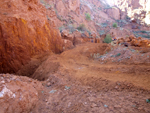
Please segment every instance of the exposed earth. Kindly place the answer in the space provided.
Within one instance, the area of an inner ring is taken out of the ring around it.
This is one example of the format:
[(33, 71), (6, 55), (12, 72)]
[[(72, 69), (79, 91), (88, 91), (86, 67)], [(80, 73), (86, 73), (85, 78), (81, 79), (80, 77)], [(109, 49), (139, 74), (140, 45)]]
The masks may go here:
[[(95, 52), (102, 54), (109, 50), (109, 46), (105, 44), (104, 45), (88, 43), (79, 46), (74, 49), (66, 51), (60, 55), (50, 56), (37, 70), (32, 77), (38, 78), (42, 81), (41, 75), (45, 75), (46, 81), (43, 82), (43, 86), (44, 88), (41, 92), (40, 99), (38, 105), (35, 109), (35, 113), (39, 112), (40, 113), (73, 113), (120, 113), (118, 112), (127, 113), (146, 113), (150, 112), (150, 104), (145, 102), (150, 96), (150, 65), (143, 64), (139, 65), (135, 64), (129, 65), (121, 63), (107, 63), (101, 64), (101, 62), (96, 59), (91, 58), (90, 54), (97, 53)], [(54, 68), (52, 71), (50, 67)]]
[[(102, 62), (100, 57), (95, 59), (91, 54), (98, 53), (104, 56), (105, 55), (109, 54), (114, 50), (111, 50), (112, 46), (106, 44), (86, 43), (87, 44), (78, 45), (76, 48), (66, 51), (59, 55), (53, 55), (47, 56), (47, 60), (42, 63), (31, 77), (40, 81), (33, 82), (36, 80), (29, 79), (27, 84), (33, 84), (34, 82), (34, 87), (38, 93), (39, 98), (35, 105), (32, 105), (30, 112), (32, 113), (87, 113), (120, 113), (118, 112), (127, 113), (150, 113), (150, 103), (146, 103), (146, 99), (150, 98), (150, 65), (145, 63), (145, 65), (141, 59), (140, 66), (136, 63), (130, 64), (130, 61), (126, 61), (126, 63), (118, 61), (114, 62)], [(21, 81), (25, 82), (28, 77), (22, 77)], [(23, 70), (19, 70), (21, 74), (28, 73)], [(31, 67), (37, 63), (34, 62), (27, 66)], [(6, 112), (11, 112), (8, 106), (7, 110), (2, 109)], [(12, 111), (16, 112), (16, 108), (12, 109)], [(121, 46), (117, 48), (127, 48), (125, 47)], [(7, 78), (4, 75), (1, 75), (1, 77)], [(147, 54), (150, 55), (150, 52), (146, 53), (143, 54)], [(25, 71), (32, 71), (29, 69)], [(16, 76), (15, 79), (20, 78)], [(31, 102), (29, 100), (26, 104)], [(28, 112), (30, 111), (21, 111), (24, 112)], [(116, 59), (119, 59), (119, 55)], [(147, 60), (150, 60), (147, 56)], [(141, 55), (142, 53), (138, 53)], [(134, 55), (134, 53), (131, 54)]]

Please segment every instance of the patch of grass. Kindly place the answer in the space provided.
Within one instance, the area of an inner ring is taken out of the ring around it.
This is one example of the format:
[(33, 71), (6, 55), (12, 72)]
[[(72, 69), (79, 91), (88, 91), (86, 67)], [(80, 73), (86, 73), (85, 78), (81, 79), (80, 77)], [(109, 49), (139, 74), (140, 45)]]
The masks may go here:
[(111, 43), (112, 41), (112, 36), (111, 38), (110, 34), (107, 34), (104, 40), (104, 43)]
[(112, 27), (113, 26), (115, 28), (117, 28), (118, 24), (117, 26), (117, 23), (113, 23)]
[(85, 13), (86, 19), (86, 20), (90, 21), (88, 20), (91, 20), (91, 15), (89, 13)]

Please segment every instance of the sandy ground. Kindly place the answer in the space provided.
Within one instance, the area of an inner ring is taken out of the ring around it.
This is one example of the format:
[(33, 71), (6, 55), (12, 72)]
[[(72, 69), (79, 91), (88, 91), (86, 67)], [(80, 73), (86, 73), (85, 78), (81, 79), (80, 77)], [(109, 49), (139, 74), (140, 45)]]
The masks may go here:
[[(40, 98), (37, 106), (33, 109), (32, 113), (89, 113), (121, 113), (119, 112), (126, 113), (150, 113), (150, 103), (146, 103), (146, 99), (150, 98), (150, 69), (149, 58), (147, 57), (140, 61), (140, 63), (136, 63), (132, 62), (134, 57), (130, 60), (125, 60), (113, 62), (107, 62), (110, 55), (114, 50), (110, 45), (104, 44), (96, 44), (89, 43), (80, 45), (75, 48), (71, 50), (66, 51), (59, 55), (52, 55), (40, 65), (31, 77), (37, 79), (41, 81), (43, 85), (43, 89), (39, 91)], [(150, 55), (150, 52), (147, 52), (145, 56)], [(97, 57), (93, 56), (94, 54), (98, 54)], [(112, 54), (116, 55), (118, 51)], [(119, 56), (114, 59), (120, 59)], [(139, 52), (139, 55), (144, 54)], [(132, 53), (131, 56), (136, 54)], [(103, 56), (106, 56), (104, 60)], [(122, 55), (127, 55), (126, 53)]]

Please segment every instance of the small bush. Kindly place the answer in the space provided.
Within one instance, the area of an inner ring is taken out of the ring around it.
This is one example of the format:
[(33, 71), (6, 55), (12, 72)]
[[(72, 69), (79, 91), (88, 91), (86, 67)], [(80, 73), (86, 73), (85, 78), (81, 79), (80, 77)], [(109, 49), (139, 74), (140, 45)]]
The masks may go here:
[(91, 31), (89, 30), (87, 30), (88, 34), (91, 35)]
[(69, 32), (73, 33), (76, 29), (75, 29), (74, 25), (70, 24), (67, 26), (67, 29), (69, 29)]
[(85, 31), (86, 29), (84, 24), (80, 24), (79, 27), (76, 28), (80, 31)]
[(85, 13), (86, 18), (87, 20), (91, 20), (91, 17), (89, 13)]
[(117, 23), (113, 23), (113, 27), (116, 28), (117, 28)]
[(59, 27), (60, 32), (62, 32), (65, 28), (66, 27), (63, 26)]
[(148, 33), (145, 31), (141, 31), (141, 33)]
[(107, 34), (104, 40), (104, 43), (111, 43), (112, 41), (112, 36), (111, 38), (110, 34)]

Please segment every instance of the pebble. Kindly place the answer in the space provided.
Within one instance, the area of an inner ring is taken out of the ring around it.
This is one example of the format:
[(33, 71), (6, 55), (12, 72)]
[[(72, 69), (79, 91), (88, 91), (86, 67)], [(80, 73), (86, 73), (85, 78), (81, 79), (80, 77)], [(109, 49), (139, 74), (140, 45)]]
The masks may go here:
[(47, 84), (47, 87), (51, 86), (51, 83), (49, 81)]
[(109, 106), (105, 105), (103, 106), (107, 108)]
[(52, 90), (48, 93), (54, 93), (58, 90)]
[(121, 108), (121, 106), (120, 105), (116, 105), (113, 107), (117, 108)]
[(71, 102), (69, 102), (68, 105), (69, 108), (71, 106)]
[(92, 107), (97, 107), (97, 104), (93, 103), (92, 103), (91, 107), (94, 108)]
[(85, 105), (87, 105), (87, 102), (84, 102)]
[(138, 110), (142, 110), (144, 108), (140, 107), (139, 106)]
[(118, 89), (118, 86), (116, 86), (115, 89)]
[(88, 97), (89, 101), (94, 101), (96, 99), (93, 97)]
[(65, 86), (65, 90), (69, 90), (70, 88), (71, 87)]

